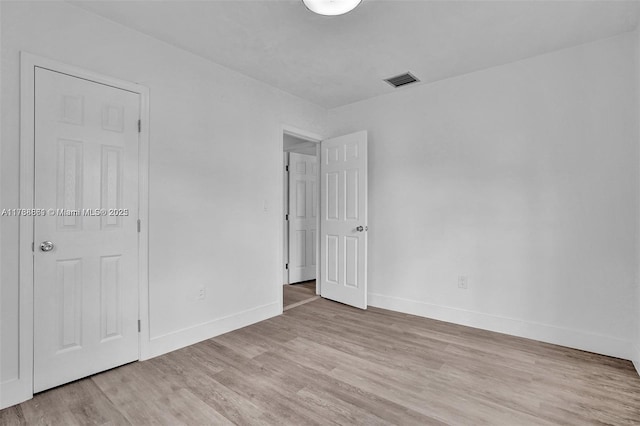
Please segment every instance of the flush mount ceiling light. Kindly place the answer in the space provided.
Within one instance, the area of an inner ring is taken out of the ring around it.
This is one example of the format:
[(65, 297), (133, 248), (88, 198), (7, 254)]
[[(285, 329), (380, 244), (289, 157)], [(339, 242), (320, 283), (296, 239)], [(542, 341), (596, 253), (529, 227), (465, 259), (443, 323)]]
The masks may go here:
[(313, 12), (321, 15), (330, 16), (342, 15), (356, 8), (360, 4), (362, 0), (302, 0), (306, 7)]

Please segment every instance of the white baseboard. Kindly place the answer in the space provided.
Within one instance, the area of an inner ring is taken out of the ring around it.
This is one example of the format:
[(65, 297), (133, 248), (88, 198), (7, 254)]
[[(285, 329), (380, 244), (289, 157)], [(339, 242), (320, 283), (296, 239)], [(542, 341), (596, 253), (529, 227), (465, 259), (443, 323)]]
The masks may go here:
[(372, 293), (368, 293), (368, 304), (372, 306), (467, 326), (536, 340), (628, 360), (637, 359), (636, 368), (640, 368), (640, 360), (637, 349), (633, 355), (632, 342), (622, 339), (571, 329), (472, 311)]
[(28, 400), (33, 397), (32, 390), (30, 386), (31, 383), (27, 383), (25, 379), (14, 379), (0, 383), (0, 410), (20, 403)]
[(634, 345), (633, 350), (633, 363), (637, 372), (640, 376), (640, 343)]
[(151, 338), (149, 344), (149, 355), (142, 359), (149, 359), (214, 337), (267, 319), (281, 314), (281, 307), (279, 302), (274, 302), (269, 304), (263, 305), (253, 308), (231, 315), (193, 326), (155, 337)]

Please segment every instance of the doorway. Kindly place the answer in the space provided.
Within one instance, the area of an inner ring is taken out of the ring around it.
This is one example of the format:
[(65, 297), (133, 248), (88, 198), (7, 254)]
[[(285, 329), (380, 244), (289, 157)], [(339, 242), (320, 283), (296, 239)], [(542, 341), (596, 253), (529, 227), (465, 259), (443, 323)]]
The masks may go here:
[[(367, 204), (368, 170), (368, 131), (360, 131), (323, 140), (300, 131), (283, 128), (283, 259), (282, 263), (283, 279), (283, 309), (284, 305), (284, 293), (299, 280), (310, 280), (308, 262), (315, 262), (315, 295), (362, 309), (367, 308), (367, 257), (368, 211)], [(308, 186), (311, 179), (315, 179), (315, 186)], [(315, 151), (315, 159), (300, 157), (305, 155), (313, 157)], [(315, 222), (308, 216), (315, 215)]]
[(283, 215), (283, 278), (283, 310), (311, 301), (318, 297), (319, 289), (317, 285), (319, 253), (318, 249), (319, 199), (318, 170), (318, 141), (296, 135), (285, 131), (283, 135), (283, 150), (284, 162), (283, 187), (284, 194)]

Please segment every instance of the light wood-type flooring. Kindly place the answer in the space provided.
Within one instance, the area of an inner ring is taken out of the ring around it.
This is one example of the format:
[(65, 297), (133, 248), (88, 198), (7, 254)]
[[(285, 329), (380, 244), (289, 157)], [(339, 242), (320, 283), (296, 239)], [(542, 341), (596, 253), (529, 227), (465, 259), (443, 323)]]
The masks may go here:
[(283, 285), (283, 307), (286, 308), (295, 305), (297, 306), (302, 303), (314, 299), (316, 296), (316, 281), (314, 280), (297, 284)]
[(363, 311), (323, 299), (319, 299), (288, 310), (283, 315), (147, 361), (133, 363), (36, 395), (34, 399), (0, 412), (0, 424), (116, 425), (179, 424), (297, 425), (358, 424), (432, 425), (441, 424), (464, 425), (613, 425), (640, 424), (640, 380), (630, 362), (533, 341), (373, 308)]

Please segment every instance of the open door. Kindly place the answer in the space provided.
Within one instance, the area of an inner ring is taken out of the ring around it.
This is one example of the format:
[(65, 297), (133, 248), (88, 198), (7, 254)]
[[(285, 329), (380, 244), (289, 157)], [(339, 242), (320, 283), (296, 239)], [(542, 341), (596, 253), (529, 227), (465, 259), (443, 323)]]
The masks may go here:
[(367, 134), (366, 130), (356, 133), (329, 139), (321, 143), (320, 169), (321, 185), (321, 246), (321, 293), (322, 297), (363, 309), (367, 307)]

